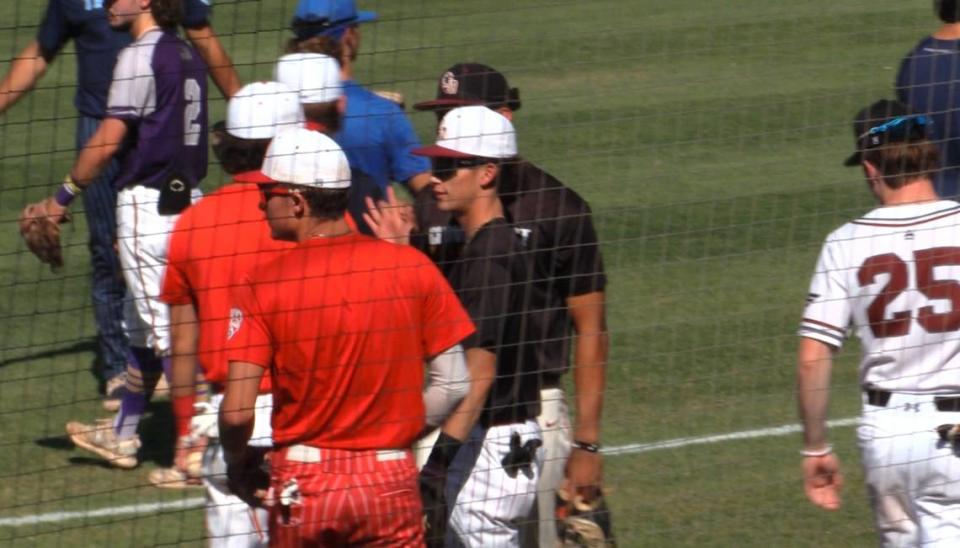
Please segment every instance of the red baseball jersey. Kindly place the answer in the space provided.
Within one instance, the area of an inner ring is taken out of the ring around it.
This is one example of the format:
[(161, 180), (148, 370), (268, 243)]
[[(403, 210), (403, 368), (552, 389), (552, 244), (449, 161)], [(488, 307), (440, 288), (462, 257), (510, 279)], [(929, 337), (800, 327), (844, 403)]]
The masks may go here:
[(255, 269), (246, 282), (234, 291), (236, 328), (228, 333), (228, 360), (248, 362), (270, 368), (274, 397), (273, 424), (274, 445), (302, 444), (333, 449), (388, 449), (409, 447), (426, 423), (422, 398), (425, 358), (449, 349), (474, 331), (473, 324), (444, 277), (426, 256), (414, 249), (354, 233), (341, 236), (310, 239), (266, 265)]
[[(214, 383), (226, 382), (227, 364), (224, 334), (229, 331), (231, 323), (230, 290), (255, 266), (275, 259), (279, 252), (293, 248), (295, 243), (272, 240), (269, 227), (258, 205), (261, 199), (257, 185), (245, 182), (248, 174), (238, 174), (234, 184), (227, 185), (208, 195), (184, 212), (177, 221), (169, 242), (168, 263), (160, 300), (171, 305), (194, 303), (200, 322), (199, 359), (206, 381)], [(261, 391), (269, 391), (269, 378), (265, 376)]]

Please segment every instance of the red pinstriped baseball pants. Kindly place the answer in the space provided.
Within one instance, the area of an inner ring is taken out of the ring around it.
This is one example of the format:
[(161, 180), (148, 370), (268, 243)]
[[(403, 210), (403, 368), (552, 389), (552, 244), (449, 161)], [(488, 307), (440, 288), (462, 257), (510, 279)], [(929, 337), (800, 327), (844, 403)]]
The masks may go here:
[(270, 545), (281, 547), (324, 546), (423, 546), (423, 530), (416, 467), (411, 451), (356, 451), (321, 449), (303, 446), (293, 446), (274, 451), (270, 457), (274, 503), (270, 510)]

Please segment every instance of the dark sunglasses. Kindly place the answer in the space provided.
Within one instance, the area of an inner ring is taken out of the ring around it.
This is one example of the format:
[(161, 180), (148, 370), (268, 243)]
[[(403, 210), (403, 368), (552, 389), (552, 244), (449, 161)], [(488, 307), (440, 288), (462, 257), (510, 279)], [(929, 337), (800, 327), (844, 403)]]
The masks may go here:
[(455, 176), (458, 169), (463, 168), (480, 166), (490, 162), (488, 159), (476, 157), (467, 158), (433, 157), (431, 160), (433, 176), (442, 181), (446, 181)]

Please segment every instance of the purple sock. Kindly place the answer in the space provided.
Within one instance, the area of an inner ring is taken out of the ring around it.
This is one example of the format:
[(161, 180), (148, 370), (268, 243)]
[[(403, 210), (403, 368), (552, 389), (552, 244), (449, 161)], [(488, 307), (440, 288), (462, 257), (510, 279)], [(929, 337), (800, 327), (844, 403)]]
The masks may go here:
[(114, 421), (114, 430), (118, 439), (123, 440), (132, 438), (136, 435), (140, 419), (144, 411), (146, 404), (146, 397), (142, 392), (138, 393), (128, 391), (123, 394), (121, 401), (120, 409)]
[(136, 435), (139, 423), (149, 398), (162, 371), (162, 364), (151, 349), (132, 347), (128, 351), (127, 389), (121, 400), (120, 410), (117, 415), (114, 422), (114, 430), (118, 439), (123, 440), (132, 438)]
[(168, 385), (172, 387), (173, 386), (172, 371), (172, 358), (168, 356), (161, 359), (163, 373), (166, 378)]

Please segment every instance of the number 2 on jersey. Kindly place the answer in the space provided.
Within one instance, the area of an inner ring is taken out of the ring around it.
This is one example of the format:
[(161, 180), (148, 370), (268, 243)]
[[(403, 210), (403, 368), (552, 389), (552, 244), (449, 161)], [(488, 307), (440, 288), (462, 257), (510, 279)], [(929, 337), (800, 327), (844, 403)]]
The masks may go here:
[(200, 140), (201, 126), (197, 120), (201, 112), (201, 89), (199, 83), (194, 78), (189, 78), (184, 81), (184, 99), (186, 103), (184, 110), (184, 145), (189, 146), (197, 146)]
[[(930, 333), (952, 332), (960, 329), (960, 281), (951, 279), (935, 279), (934, 267), (960, 265), (960, 247), (939, 247), (914, 251), (917, 289), (930, 300), (948, 300), (951, 306), (949, 312), (937, 313), (931, 305), (921, 307), (916, 313), (917, 321), (923, 329)], [(909, 277), (909, 265), (894, 253), (889, 253), (868, 257), (856, 273), (861, 287), (874, 283), (878, 274), (889, 274), (889, 281), (866, 309), (871, 331), (876, 338), (903, 336), (910, 331), (912, 310), (896, 311), (888, 318), (886, 311), (888, 305), (907, 289)]]

